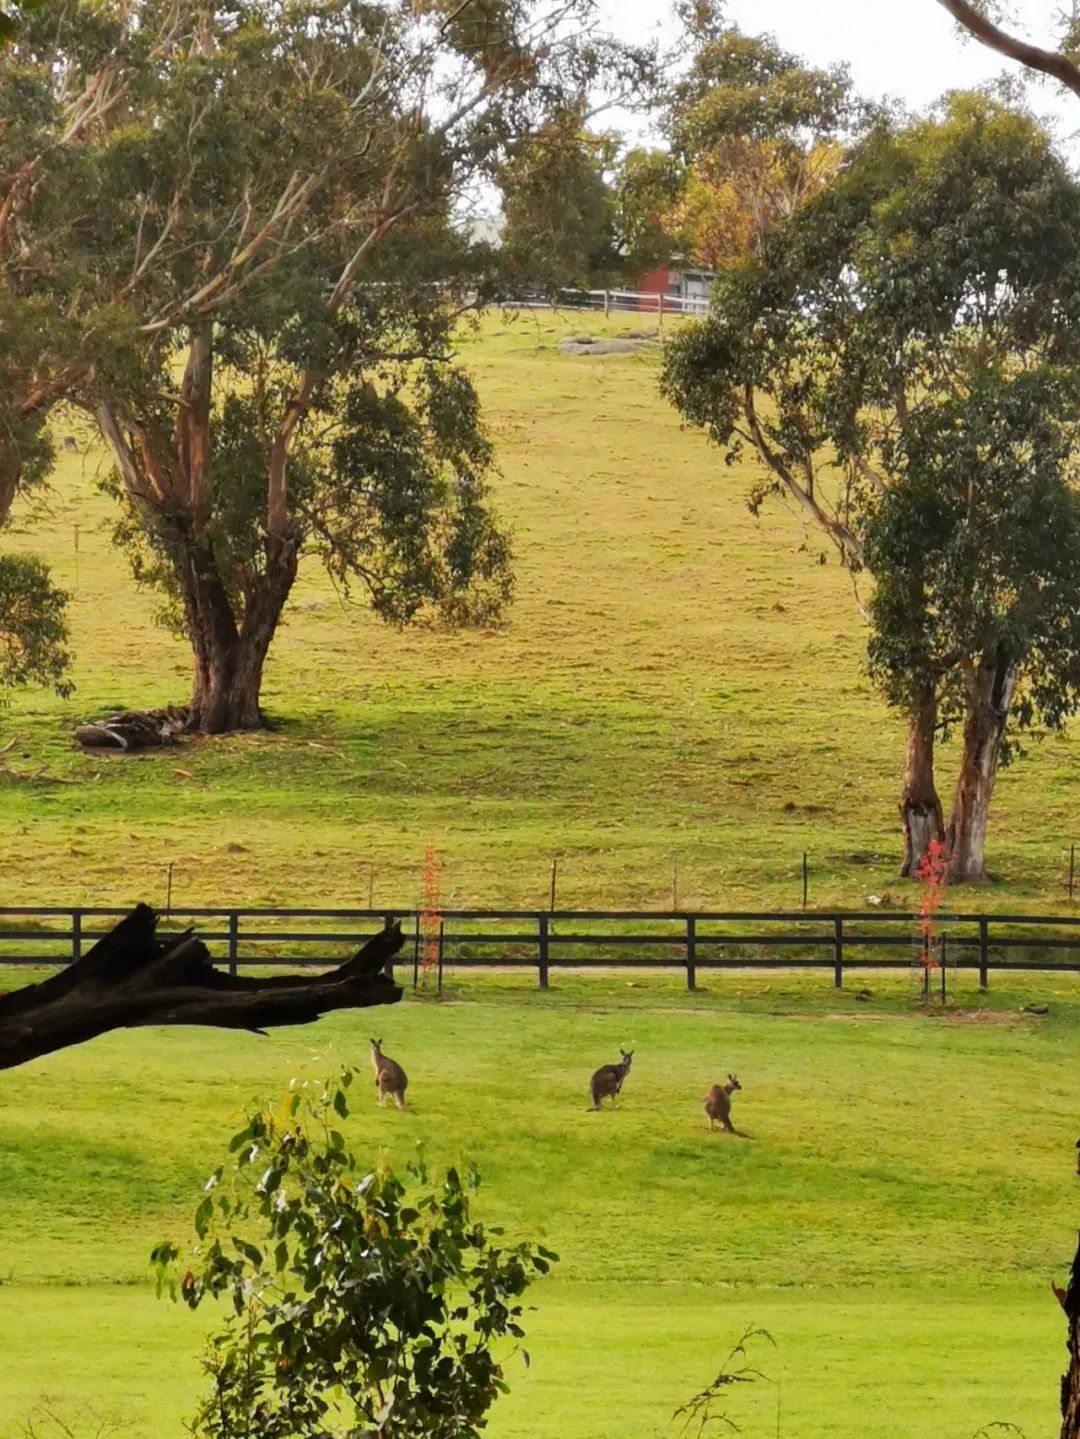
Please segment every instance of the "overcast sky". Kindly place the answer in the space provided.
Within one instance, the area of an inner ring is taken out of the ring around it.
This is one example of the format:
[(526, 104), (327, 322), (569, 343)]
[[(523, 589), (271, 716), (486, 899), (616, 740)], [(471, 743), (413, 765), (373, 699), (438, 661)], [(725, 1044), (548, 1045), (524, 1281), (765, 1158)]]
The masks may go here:
[[(1020, 69), (972, 41), (964, 41), (938, 0), (728, 0), (726, 12), (747, 33), (772, 32), (783, 47), (819, 65), (845, 61), (850, 67), (858, 90), (869, 96), (896, 96), (916, 108), (929, 104), (948, 89), (971, 87), (1007, 71), (1015, 74)], [(615, 32), (628, 39), (643, 39), (662, 33), (670, 12), (669, 0), (602, 0)], [(1054, 118), (1063, 141), (1080, 133), (1080, 98), (1056, 87), (1040, 86), (1031, 99), (1038, 112)], [(1064, 7), (1063, 0), (1013, 0), (1013, 9), (1029, 38), (1051, 44), (1053, 37), (1052, 17)], [(1076, 153), (1076, 139), (1068, 148)]]

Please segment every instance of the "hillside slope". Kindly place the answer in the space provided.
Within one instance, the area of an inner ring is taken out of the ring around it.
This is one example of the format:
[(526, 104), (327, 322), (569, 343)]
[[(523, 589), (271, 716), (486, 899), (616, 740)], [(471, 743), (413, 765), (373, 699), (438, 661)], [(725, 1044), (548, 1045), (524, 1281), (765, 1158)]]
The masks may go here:
[[(0, 745), (15, 740), (0, 769), (1, 903), (86, 902), (161, 897), (170, 861), (175, 902), (366, 903), (371, 865), (376, 904), (416, 901), (426, 845), (438, 847), (446, 903), (537, 904), (545, 898), (552, 855), (561, 855), (561, 904), (670, 904), (672, 858), (677, 858), (681, 904), (797, 905), (802, 850), (810, 852), (811, 903), (863, 904), (868, 893), (904, 895), (895, 875), (902, 727), (870, 690), (863, 671), (863, 631), (847, 577), (834, 565), (816, 565), (817, 542), (777, 505), (759, 522), (745, 508), (748, 472), (728, 469), (699, 433), (685, 432), (657, 391), (655, 354), (566, 357), (556, 340), (583, 327), (581, 316), (486, 316), (479, 334), (462, 337), (462, 353), (477, 379), (499, 454), (498, 507), (515, 531), (519, 597), (505, 629), (466, 634), (388, 630), (359, 607), (345, 609), (320, 572), (309, 565), (272, 653), (265, 694), (275, 733), (190, 744), (182, 751), (131, 758), (85, 756), (70, 739), (75, 721), (109, 709), (184, 700), (188, 685), (185, 646), (153, 624), (154, 597), (138, 591), (108, 537), (112, 506), (93, 486), (104, 462), (100, 451), (63, 452), (48, 513), (4, 543), (46, 553), (73, 596), (77, 691), (68, 703), (41, 691), (20, 695), (0, 717)], [(965, 903), (1061, 903), (1078, 771), (1067, 738), (1043, 742), (1001, 779), (989, 847), (990, 867), (1008, 883)], [(955, 757), (944, 751), (940, 780), (947, 796)], [(605, 325), (625, 331), (632, 316)]]

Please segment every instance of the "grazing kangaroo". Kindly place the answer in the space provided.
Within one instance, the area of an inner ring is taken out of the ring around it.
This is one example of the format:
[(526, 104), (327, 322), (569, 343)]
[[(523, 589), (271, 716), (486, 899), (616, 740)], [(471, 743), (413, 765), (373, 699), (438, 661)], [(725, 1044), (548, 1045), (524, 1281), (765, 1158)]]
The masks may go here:
[(408, 1081), (404, 1070), (397, 1062), (383, 1054), (381, 1047), (381, 1039), (370, 1039), (371, 1055), (380, 1107), (384, 1105), (386, 1096), (390, 1095), (394, 1100), (398, 1108), (405, 1108), (405, 1093)]
[(620, 1048), (621, 1062), (617, 1064), (607, 1064), (598, 1069), (591, 1078), (592, 1110), (599, 1110), (602, 1098), (610, 1097), (614, 1109), (616, 1098), (622, 1087), (631, 1066), (633, 1051), (627, 1052)]
[(710, 1121), (709, 1126), (711, 1132), (714, 1128), (715, 1121), (719, 1120), (724, 1130), (729, 1133), (738, 1134), (731, 1122), (731, 1094), (742, 1089), (737, 1077), (729, 1073), (725, 1085), (712, 1085), (704, 1101), (704, 1107)]

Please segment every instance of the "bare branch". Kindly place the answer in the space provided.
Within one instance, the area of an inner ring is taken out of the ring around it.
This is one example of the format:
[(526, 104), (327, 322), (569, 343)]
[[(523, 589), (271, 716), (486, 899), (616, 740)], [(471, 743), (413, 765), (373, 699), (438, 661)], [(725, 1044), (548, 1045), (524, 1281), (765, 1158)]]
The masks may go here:
[(800, 482), (781, 456), (773, 450), (764, 433), (757, 414), (752, 386), (746, 385), (744, 392), (743, 407), (752, 444), (764, 462), (781, 482), (786, 490), (813, 519), (833, 543), (845, 561), (862, 564), (862, 549), (857, 539), (848, 527), (827, 512), (807, 485)]
[(968, 0), (938, 0), (958, 23), (983, 45), (1007, 57), (1057, 80), (1075, 93), (1080, 96), (1080, 67), (1061, 53), (1039, 47), (1010, 34), (989, 19)]

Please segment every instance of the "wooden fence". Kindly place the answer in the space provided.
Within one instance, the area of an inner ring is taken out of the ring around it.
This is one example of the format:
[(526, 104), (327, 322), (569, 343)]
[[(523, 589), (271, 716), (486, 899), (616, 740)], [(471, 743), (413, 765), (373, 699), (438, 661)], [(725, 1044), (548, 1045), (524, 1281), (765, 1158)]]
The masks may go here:
[[(694, 990), (699, 971), (753, 969), (826, 970), (839, 989), (847, 972), (874, 969), (942, 970), (977, 970), (981, 988), (988, 988), (991, 971), (1080, 972), (1080, 916), (983, 915), (938, 914), (929, 953), (916, 914), (893, 912), (845, 912), (639, 911), (446, 909), (437, 916), (403, 908), (392, 912), (408, 934), (397, 968), (411, 969), (414, 984), (422, 969), (436, 969), (440, 985), (444, 968), (461, 967), (535, 970), (540, 988), (547, 988), (552, 969), (662, 968), (684, 970), (687, 988)], [(336, 964), (392, 916), (384, 909), (233, 908), (174, 908), (162, 922), (163, 929), (195, 928), (219, 962), (235, 973), (242, 966)], [(76, 959), (126, 911), (114, 908), (56, 907), (0, 908), (0, 965), (57, 966)]]

